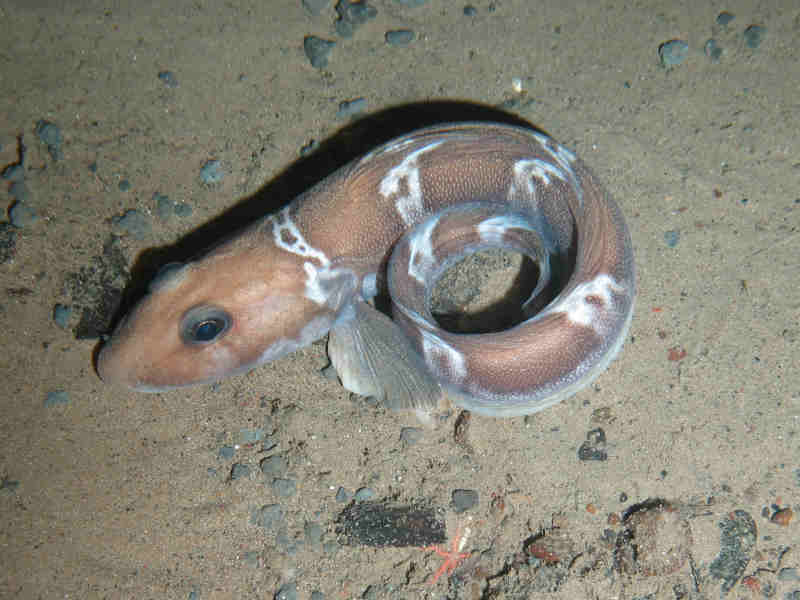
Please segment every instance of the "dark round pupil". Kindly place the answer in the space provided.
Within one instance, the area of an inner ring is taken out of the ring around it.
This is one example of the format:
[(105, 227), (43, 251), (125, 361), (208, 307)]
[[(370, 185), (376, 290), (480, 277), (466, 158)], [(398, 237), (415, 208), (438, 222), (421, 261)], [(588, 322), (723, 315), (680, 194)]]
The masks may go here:
[(225, 325), (219, 319), (208, 319), (197, 324), (194, 329), (193, 336), (196, 341), (206, 342), (211, 340), (217, 336)]

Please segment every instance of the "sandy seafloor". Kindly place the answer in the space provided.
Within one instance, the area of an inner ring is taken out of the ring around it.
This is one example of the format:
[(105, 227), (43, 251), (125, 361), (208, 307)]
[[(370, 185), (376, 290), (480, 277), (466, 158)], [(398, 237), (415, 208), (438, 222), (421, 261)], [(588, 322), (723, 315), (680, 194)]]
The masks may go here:
[[(297, 1), (229, 2), (0, 2), (0, 134), (2, 167), (15, 166), (25, 145), (24, 163), (1, 185), (4, 207), (20, 199), (39, 219), (18, 212), (19, 229), (3, 225), (0, 273), (0, 402), (0, 598), (273, 598), (408, 598), (795, 598), (800, 596), (800, 387), (799, 383), (800, 157), (799, 149), (800, 9), (795, 2), (601, 2), (478, 0), (469, 16), (464, 3), (432, 0), (419, 6), (371, 0), (378, 13), (346, 39), (335, 32), (332, 3), (313, 17)], [(497, 107), (544, 130), (577, 152), (607, 186), (626, 214), (635, 247), (639, 292), (631, 332), (621, 355), (591, 387), (551, 409), (523, 419), (472, 418), (465, 439), (453, 437), (458, 409), (443, 410), (415, 443), (401, 441), (403, 427), (420, 427), (415, 417), (369, 405), (318, 373), (327, 362), (324, 342), (221, 384), (147, 396), (110, 388), (98, 380), (91, 362), (99, 340), (75, 338), (90, 317), (107, 319), (115, 288), (133, 289), (174, 255), (214, 241), (221, 230), (275, 208), (349, 158), (366, 152), (389, 131), (472, 114), (493, 117)], [(345, 506), (335, 494), (367, 487), (393, 506), (425, 501), (447, 525), (447, 537), (469, 531), (463, 550), (470, 558), (431, 585), (442, 558), (421, 548), (347, 545), (333, 524)], [(302, 50), (306, 34), (337, 41), (326, 68), (313, 68)], [(658, 47), (673, 38), (688, 42), (688, 56), (668, 71), (659, 62)], [(599, 427), (605, 435), (605, 460), (578, 460), (580, 445)], [(55, 159), (36, 131), (40, 120), (58, 127), (63, 138)], [(478, 492), (477, 506), (456, 514), (450, 498), (460, 488)], [(111, 221), (133, 208), (144, 218), (144, 228), (130, 232)], [(225, 175), (217, 184), (201, 182), (200, 169), (209, 160), (219, 160)], [(250, 522), (256, 508), (279, 504), (279, 518), (263, 527)], [(385, 43), (387, 30), (413, 29), (417, 39), (405, 47)], [(354, 117), (336, 116), (341, 102), (364, 98), (365, 111)], [(155, 194), (165, 195), (184, 212), (159, 216)], [(758, 47), (749, 48), (743, 32), (752, 24), (764, 27)], [(258, 467), (270, 455), (286, 459), (270, 477)], [(57, 303), (71, 308), (65, 329), (52, 320)], [(705, 55), (703, 45), (713, 36), (722, 52), (716, 61)], [(299, 159), (312, 140), (322, 144), (317, 158)], [(649, 500), (668, 509), (645, 508), (631, 518), (630, 507)], [(736, 16), (726, 27), (716, 22), (722, 10)], [(222, 215), (223, 229), (202, 227)], [(171, 70), (174, 86), (157, 75)]]

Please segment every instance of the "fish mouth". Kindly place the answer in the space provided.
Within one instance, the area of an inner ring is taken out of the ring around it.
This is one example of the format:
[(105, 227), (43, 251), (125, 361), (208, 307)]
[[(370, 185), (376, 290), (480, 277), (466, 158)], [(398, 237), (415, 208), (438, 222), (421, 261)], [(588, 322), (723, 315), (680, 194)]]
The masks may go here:
[[(142, 377), (141, 361), (127, 354), (120, 351), (119, 345), (115, 346), (113, 339), (106, 342), (98, 353), (95, 366), (96, 373), (102, 382), (113, 387), (131, 390), (136, 392), (151, 393), (166, 392), (191, 386), (215, 383), (228, 375), (215, 373), (205, 377), (189, 377), (182, 381), (176, 377), (166, 381), (151, 373), (146, 377)], [(236, 374), (249, 371), (252, 367), (248, 365), (234, 370), (230, 374)]]
[(98, 376), (102, 382), (113, 387), (129, 389), (140, 392), (155, 392), (162, 391), (166, 388), (143, 381), (136, 376), (135, 360), (132, 366), (131, 361), (127, 360), (113, 337), (103, 344), (97, 356), (95, 367)]
[(114, 343), (112, 338), (104, 343), (97, 356), (95, 368), (98, 376), (104, 383), (119, 387), (126, 387), (132, 389), (136, 389), (136, 384), (128, 379), (126, 372), (114, 350)]
[(96, 367), (96, 371), (98, 376), (102, 382), (113, 387), (127, 389), (132, 391), (148, 393), (155, 393), (167, 391), (183, 386), (177, 385), (154, 385), (150, 383), (144, 382), (132, 376), (132, 372), (124, 368), (121, 361), (117, 360), (112, 347), (106, 345), (100, 351), (97, 358)]

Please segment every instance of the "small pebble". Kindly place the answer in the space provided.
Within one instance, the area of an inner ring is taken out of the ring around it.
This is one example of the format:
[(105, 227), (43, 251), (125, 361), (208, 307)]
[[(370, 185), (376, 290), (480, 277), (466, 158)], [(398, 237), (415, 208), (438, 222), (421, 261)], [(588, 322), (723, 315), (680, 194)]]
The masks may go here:
[(303, 544), (302, 540), (297, 540), (290, 538), (285, 528), (282, 528), (277, 532), (275, 540), (276, 545), (281, 551), (290, 556), (296, 555), (298, 551), (298, 544)]
[(158, 73), (158, 78), (168, 87), (174, 88), (178, 86), (178, 82), (177, 78), (173, 72), (169, 70), (165, 70)]
[(13, 226), (20, 228), (28, 227), (34, 224), (39, 218), (35, 210), (25, 203), (18, 200), (11, 208), (9, 211), (9, 218)]
[(714, 62), (718, 61), (721, 57), (723, 53), (723, 50), (717, 43), (714, 39), (708, 39), (704, 46), (704, 53)]
[(269, 505), (265, 505), (258, 509), (253, 510), (251, 514), (250, 524), (261, 527), (267, 530), (273, 530), (284, 520), (284, 513), (282, 507), (276, 503)]
[(37, 121), (35, 132), (40, 141), (46, 144), (49, 153), (54, 160), (58, 160), (63, 158), (63, 153), (61, 148), (63, 141), (63, 137), (60, 129), (56, 124), (43, 120)]
[(201, 168), (200, 175), (202, 182), (208, 185), (214, 184), (220, 182), (226, 174), (219, 160), (207, 160)]
[(567, 529), (555, 528), (550, 528), (538, 534), (526, 545), (524, 549), (526, 553), (535, 559), (549, 565), (561, 564), (564, 565), (570, 564), (579, 553), (578, 546)]
[(364, 97), (348, 101), (342, 101), (339, 105), (336, 116), (337, 119), (344, 119), (352, 117), (366, 110), (367, 106), (367, 101)]
[(241, 429), (236, 439), (239, 444), (252, 444), (261, 441), (265, 436), (265, 432), (263, 428), (254, 428), (250, 429)]
[(136, 239), (141, 240), (145, 238), (151, 231), (151, 224), (147, 216), (135, 209), (130, 209), (122, 215), (116, 216), (111, 219), (112, 228), (118, 232), (128, 233)]
[(754, 49), (758, 48), (766, 34), (766, 28), (759, 25), (751, 25), (746, 28), (743, 34), (746, 44), (749, 48)]
[(470, 425), (472, 421), (471, 416), (472, 413), (468, 410), (462, 410), (456, 418), (453, 431), (453, 438), (456, 443), (465, 447), (470, 448)]
[(174, 208), (175, 215), (180, 218), (186, 218), (192, 215), (193, 209), (188, 203), (179, 202), (175, 203)]
[(336, 5), (335, 9), (338, 14), (338, 18), (335, 24), (336, 31), (341, 37), (348, 38), (352, 37), (355, 29), (377, 16), (377, 11), (374, 7), (370, 6), (366, 0), (339, 0)]
[(337, 502), (342, 503), (347, 503), (351, 500), (351, 495), (345, 488), (340, 486), (337, 490), (335, 498)]
[(297, 600), (297, 586), (295, 582), (291, 582), (282, 585), (279, 589), (274, 596), (275, 600)]
[(327, 67), (329, 62), (329, 56), (337, 42), (327, 40), (314, 36), (306, 36), (303, 42), (304, 52), (312, 67), (320, 69)]
[(608, 456), (606, 448), (606, 436), (603, 428), (597, 428), (588, 432), (585, 440), (580, 447), (578, 451), (578, 458), (582, 461), (603, 461), (607, 460)]
[(295, 480), (291, 479), (278, 478), (273, 480), (271, 486), (274, 493), (280, 497), (290, 497), (295, 495), (297, 488)]
[[(300, 148), (299, 154), (302, 158), (309, 155), (320, 146), (316, 140), (312, 139), (306, 144)], [(327, 378), (328, 374), (323, 373)]]
[(405, 427), (401, 429), (400, 435), (400, 439), (402, 443), (410, 446), (416, 444), (423, 437), (424, 433), (423, 429), (416, 427)]
[(260, 564), (260, 552), (253, 550), (241, 553), (241, 558), (242, 562), (247, 566), (253, 568), (258, 568)]
[(224, 460), (229, 460), (233, 458), (235, 454), (235, 448), (231, 446), (221, 446), (218, 452), (218, 458)]
[(156, 204), (156, 208), (155, 208), (157, 216), (162, 220), (166, 220), (172, 216), (174, 210), (172, 202), (167, 195), (162, 194), (155, 192), (152, 197)]
[(664, 239), (666, 243), (670, 248), (674, 248), (678, 244), (680, 237), (680, 232), (676, 230), (671, 230), (664, 233)]
[(735, 19), (735, 16), (729, 12), (723, 11), (717, 16), (716, 21), (717, 25), (726, 26)]
[(304, 8), (307, 12), (313, 16), (317, 16), (321, 14), (324, 9), (328, 6), (330, 0), (302, 0), (302, 4)]
[(479, 495), (477, 491), (465, 489), (458, 489), (453, 491), (451, 498), (454, 512), (461, 513), (466, 511), (478, 505), (479, 501)]
[(274, 455), (263, 459), (260, 463), (260, 468), (263, 474), (268, 477), (280, 477), (284, 475), (288, 469), (288, 460), (284, 457), (280, 455)]
[(324, 531), (320, 524), (315, 522), (306, 522), (304, 525), (304, 534), (306, 542), (309, 546), (317, 548), (317, 547), (321, 546), (321, 543)]
[(72, 308), (62, 304), (56, 304), (53, 309), (53, 320), (58, 327), (67, 330), (72, 313)]
[(7, 493), (13, 493), (19, 488), (20, 482), (16, 480), (12, 480), (5, 477), (1, 477), (0, 480), (0, 491)]
[(56, 390), (48, 393), (44, 401), (44, 407), (52, 407), (58, 405), (67, 404), (69, 401), (69, 396), (67, 392), (63, 390)]
[(779, 581), (800, 581), (800, 573), (797, 568), (793, 567), (787, 567), (781, 569), (778, 573), (777, 577)]
[(367, 487), (363, 487), (357, 490), (354, 497), (357, 502), (362, 502), (370, 500), (376, 496), (376, 493), (371, 488)]
[(404, 29), (396, 30), (386, 32), (385, 37), (386, 42), (390, 45), (397, 46), (405, 46), (411, 43), (415, 38), (415, 34), (412, 30)]
[(276, 436), (268, 436), (262, 441), (261, 450), (263, 452), (268, 452), (274, 449), (278, 444), (278, 440)]
[(787, 507), (776, 511), (770, 518), (771, 522), (780, 526), (787, 527), (793, 519), (793, 512), (791, 508)]
[(192, 215), (192, 207), (185, 203), (180, 203), (174, 202), (166, 195), (155, 192), (152, 198), (155, 203), (155, 208), (157, 216), (162, 220), (169, 220), (173, 215), (182, 218)]
[(665, 68), (671, 67), (681, 63), (688, 57), (688, 43), (682, 40), (675, 39), (665, 42), (659, 47), (658, 52), (661, 63)]
[(249, 477), (250, 472), (250, 468), (247, 464), (236, 463), (232, 465), (230, 475), (230, 479), (233, 481), (238, 479), (245, 478)]
[(757, 529), (754, 521), (748, 513), (739, 509), (728, 513), (719, 524), (721, 530), (720, 543), (721, 547), (719, 555), (713, 560), (708, 569), (711, 576), (715, 579), (722, 580), (722, 593), (728, 593), (736, 584), (745, 572), (756, 547)]

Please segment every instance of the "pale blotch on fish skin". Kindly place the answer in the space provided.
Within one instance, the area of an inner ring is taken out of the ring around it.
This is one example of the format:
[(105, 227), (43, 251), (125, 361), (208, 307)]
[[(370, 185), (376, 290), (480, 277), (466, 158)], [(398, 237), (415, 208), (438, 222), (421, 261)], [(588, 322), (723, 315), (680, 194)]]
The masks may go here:
[(556, 162), (567, 175), (578, 200), (579, 206), (583, 207), (583, 189), (578, 179), (572, 166), (577, 159), (577, 157), (574, 153), (551, 138), (538, 134), (533, 134), (539, 141), (541, 145), (553, 158)]
[(448, 365), (452, 382), (457, 384), (463, 382), (468, 375), (465, 359), (461, 353), (432, 332), (421, 329), (420, 332), (422, 340), (422, 349), (427, 365), (433, 365), (442, 362)]
[(413, 232), (409, 240), (409, 247), (410, 251), (408, 269), (408, 274), (418, 281), (420, 284), (425, 285), (425, 274), (435, 265), (436, 261), (433, 250), (432, 239), (433, 233), (439, 222), (440, 218), (436, 216), (419, 225)]
[(534, 230), (526, 219), (517, 215), (502, 215), (486, 219), (478, 224), (477, 228), (482, 242), (489, 244), (502, 244), (504, 237), (508, 231), (514, 229), (530, 231)]
[(373, 298), (378, 295), (377, 272), (372, 272), (362, 276), (361, 287), (361, 295), (364, 300), (368, 300)]
[[(593, 280), (581, 283), (565, 298), (556, 302), (548, 312), (561, 312), (566, 314), (570, 322), (579, 325), (592, 328), (600, 336), (607, 334), (605, 325), (606, 320), (599, 317), (598, 312), (607, 311), (613, 303), (613, 294), (622, 295), (626, 292), (625, 287), (617, 283), (615, 279), (608, 274), (600, 273)], [(589, 297), (600, 298), (602, 306), (588, 301)]]
[[(273, 237), (276, 246), (290, 253), (306, 258), (317, 260), (322, 267), (329, 267), (331, 263), (325, 253), (317, 249), (307, 242), (304, 238), (296, 225), (290, 215), (290, 206), (287, 206), (272, 218), (273, 228)], [(294, 240), (291, 244), (284, 240), (282, 235), (286, 231)]]
[(540, 133), (534, 132), (532, 135), (539, 143), (542, 148), (546, 151), (566, 170), (571, 171), (571, 164), (577, 160), (577, 156), (570, 150), (549, 137)]
[(319, 268), (309, 262), (305, 262), (303, 266), (306, 276), (304, 297), (321, 306), (326, 306), (332, 309), (337, 310), (352, 300), (358, 286), (356, 274), (351, 270), (344, 268)]
[(539, 180), (548, 187), (551, 183), (551, 176), (555, 177), (566, 182), (566, 176), (562, 169), (554, 164), (537, 158), (538, 159), (525, 159), (517, 161), (513, 166), (514, 179), (512, 186), (509, 190), (509, 194), (513, 194), (518, 188), (524, 186), (531, 197), (535, 196), (535, 187), (533, 181), (533, 177)]
[[(331, 262), (325, 253), (308, 243), (289, 214), (290, 207), (284, 207), (277, 216), (272, 219), (273, 227), (273, 236), (276, 246), (288, 252), (311, 260), (303, 262), (303, 268), (306, 275), (304, 291), (304, 296), (313, 302), (321, 306), (326, 305), (336, 310), (348, 300), (348, 296), (355, 286), (355, 275), (349, 269), (331, 268)], [(288, 234), (292, 242), (288, 242), (283, 238), (284, 234)], [(317, 261), (320, 265), (313, 264), (312, 260)], [(347, 282), (348, 277), (352, 279), (352, 283)]]
[(424, 211), (419, 168), (417, 161), (419, 156), (434, 149), (443, 144), (445, 140), (441, 140), (426, 145), (410, 153), (397, 165), (389, 170), (380, 183), (379, 188), (380, 195), (387, 199), (401, 192), (401, 182), (405, 181), (407, 194), (394, 200), (396, 210), (402, 219), (406, 226), (413, 224)]

